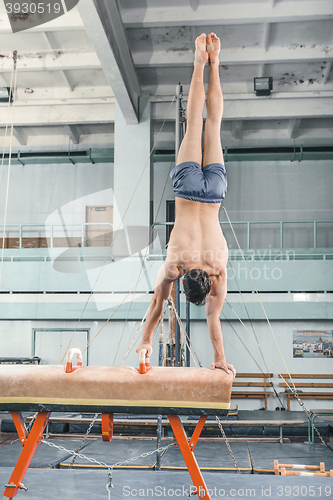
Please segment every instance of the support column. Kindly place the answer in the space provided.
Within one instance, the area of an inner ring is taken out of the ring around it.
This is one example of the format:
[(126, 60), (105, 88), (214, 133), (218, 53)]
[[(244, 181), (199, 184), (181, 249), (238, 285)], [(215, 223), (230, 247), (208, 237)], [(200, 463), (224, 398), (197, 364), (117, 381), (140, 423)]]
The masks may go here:
[[(150, 212), (150, 181), (151, 159), (150, 155), (151, 145), (151, 119), (150, 96), (140, 97), (140, 124), (127, 125), (120, 108), (118, 104), (115, 105), (115, 132), (114, 149), (115, 153), (114, 166), (114, 202), (116, 206), (114, 210), (114, 232), (123, 227), (141, 226), (147, 229), (143, 236), (142, 230), (138, 231), (137, 238), (149, 242)], [(131, 254), (131, 245), (136, 246), (131, 233), (131, 238), (116, 237), (114, 243), (114, 254)], [(127, 248), (124, 253), (124, 244)], [(136, 234), (134, 231), (134, 239)]]

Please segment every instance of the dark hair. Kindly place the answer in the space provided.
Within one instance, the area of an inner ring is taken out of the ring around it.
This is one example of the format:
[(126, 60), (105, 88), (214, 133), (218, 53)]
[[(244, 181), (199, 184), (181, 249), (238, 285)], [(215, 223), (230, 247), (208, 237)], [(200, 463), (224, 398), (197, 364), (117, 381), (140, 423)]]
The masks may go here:
[(183, 280), (183, 284), (184, 290), (187, 300), (197, 305), (204, 305), (206, 297), (210, 290), (211, 286), (211, 281), (210, 277), (207, 272), (201, 269), (191, 269), (184, 274)]

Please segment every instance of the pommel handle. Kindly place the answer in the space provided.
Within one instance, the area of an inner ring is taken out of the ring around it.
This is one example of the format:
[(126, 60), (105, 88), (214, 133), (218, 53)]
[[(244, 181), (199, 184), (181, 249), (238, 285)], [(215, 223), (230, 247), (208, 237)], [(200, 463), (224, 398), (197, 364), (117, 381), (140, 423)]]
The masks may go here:
[[(77, 348), (73, 348), (68, 351), (65, 372), (67, 373), (71, 373), (81, 367), (82, 367), (82, 352)], [(73, 367), (72, 359), (74, 354), (76, 355), (76, 366)]]
[(149, 363), (149, 359), (148, 357), (146, 361), (146, 356), (147, 350), (142, 348), (139, 354), (139, 368), (137, 368), (137, 369), (140, 374), (144, 374), (151, 368)]

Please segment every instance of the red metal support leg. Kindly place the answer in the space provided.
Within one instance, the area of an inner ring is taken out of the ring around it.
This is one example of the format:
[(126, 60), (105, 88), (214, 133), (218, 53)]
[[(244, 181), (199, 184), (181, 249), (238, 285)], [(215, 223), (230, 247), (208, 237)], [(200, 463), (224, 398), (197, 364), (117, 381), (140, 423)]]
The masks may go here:
[(42, 435), (51, 414), (47, 412), (42, 412), (38, 414), (29, 434), (27, 436), (27, 432), (21, 413), (19, 412), (11, 412), (23, 448), (14, 469), (8, 484), (3, 495), (8, 498), (13, 498), (17, 493), (19, 489), (26, 489), (22, 483), (22, 482), (37, 447), (42, 437)]
[(194, 449), (202, 430), (207, 418), (207, 416), (201, 416), (197, 425), (194, 431), (190, 440), (190, 448), (193, 453), (193, 451)]
[[(193, 452), (194, 448), (206, 419), (206, 417), (201, 417), (195, 430), (192, 438), (189, 444), (185, 431), (178, 415), (168, 415), (168, 418), (183, 457), (193, 482), (196, 489), (195, 492), (201, 499), (210, 500), (207, 487)], [(190, 447), (191, 442), (194, 446)]]
[(113, 414), (102, 414), (102, 440), (105, 441), (111, 441), (113, 436)]
[(22, 446), (24, 446), (28, 433), (26, 428), (24, 419), (21, 412), (17, 411), (17, 412), (12, 411), (11, 414), (13, 420)]

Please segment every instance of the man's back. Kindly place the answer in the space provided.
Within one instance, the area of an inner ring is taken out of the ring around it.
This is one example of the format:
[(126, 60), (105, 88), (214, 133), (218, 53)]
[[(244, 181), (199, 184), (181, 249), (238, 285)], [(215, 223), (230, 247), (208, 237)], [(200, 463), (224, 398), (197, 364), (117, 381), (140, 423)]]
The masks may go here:
[(174, 227), (171, 233), (167, 251), (167, 261), (186, 271), (187, 269), (195, 267), (205, 270), (211, 276), (219, 275), (221, 270), (225, 268), (228, 257), (228, 248), (219, 223), (219, 210), (220, 204), (212, 204), (189, 201), (185, 199), (176, 197), (176, 218)]

